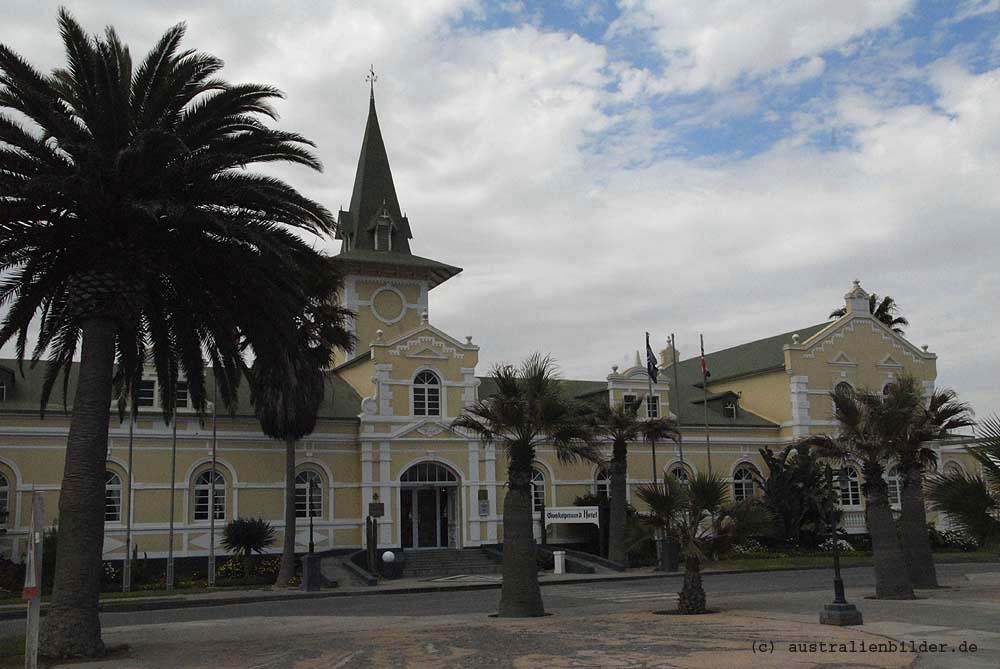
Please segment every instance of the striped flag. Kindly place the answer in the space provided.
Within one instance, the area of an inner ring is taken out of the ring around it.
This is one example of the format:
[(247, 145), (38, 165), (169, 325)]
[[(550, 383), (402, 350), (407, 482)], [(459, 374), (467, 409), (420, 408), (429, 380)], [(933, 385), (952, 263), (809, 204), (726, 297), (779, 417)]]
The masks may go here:
[(653, 383), (657, 383), (658, 379), (658, 369), (655, 355), (650, 345), (648, 332), (646, 332), (646, 352), (647, 372), (649, 377)]
[(701, 357), (700, 359), (701, 363), (701, 367), (703, 375), (703, 378), (710, 378), (711, 374), (708, 369), (705, 354), (703, 340), (702, 336), (701, 343)]

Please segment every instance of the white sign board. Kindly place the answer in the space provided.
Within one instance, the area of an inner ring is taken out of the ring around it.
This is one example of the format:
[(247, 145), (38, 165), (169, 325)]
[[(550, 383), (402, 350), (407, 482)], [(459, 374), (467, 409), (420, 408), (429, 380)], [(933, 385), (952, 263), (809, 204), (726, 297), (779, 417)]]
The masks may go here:
[(574, 506), (570, 507), (545, 507), (544, 519), (545, 525), (560, 524), (593, 524), (599, 526), (599, 507), (595, 506)]

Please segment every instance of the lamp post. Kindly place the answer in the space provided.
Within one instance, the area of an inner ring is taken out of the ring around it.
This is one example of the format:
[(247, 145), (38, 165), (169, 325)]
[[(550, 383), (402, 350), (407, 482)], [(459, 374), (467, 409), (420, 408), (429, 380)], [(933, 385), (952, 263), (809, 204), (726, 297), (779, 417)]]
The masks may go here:
[(826, 605), (820, 615), (820, 623), (839, 626), (858, 625), (863, 624), (862, 615), (853, 604), (847, 603), (840, 567), (838, 526), (834, 504), (834, 494), (838, 494), (849, 485), (846, 469), (841, 468), (838, 477), (838, 485), (835, 489), (833, 482), (833, 472), (831, 467), (827, 464), (825, 471), (828, 493), (827, 502), (829, 535), (833, 543), (832, 547), (834, 572), (834, 602)]
[(313, 515), (312, 509), (312, 505), (314, 490), (318, 487), (315, 481), (310, 477), (307, 490), (307, 514), (309, 518), (309, 539), (308, 550), (309, 554), (314, 553)]

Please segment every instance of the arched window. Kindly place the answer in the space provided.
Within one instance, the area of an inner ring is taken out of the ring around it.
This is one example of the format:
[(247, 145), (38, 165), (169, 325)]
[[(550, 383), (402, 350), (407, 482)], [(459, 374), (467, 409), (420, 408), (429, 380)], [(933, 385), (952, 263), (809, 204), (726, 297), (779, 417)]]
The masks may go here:
[(115, 472), (107, 471), (106, 476), (105, 499), (105, 522), (121, 522), (121, 518), (122, 506), (121, 502), (122, 494), (122, 484), (121, 479)]
[(413, 416), (440, 416), (440, 381), (437, 375), (429, 371), (422, 371), (415, 376), (413, 388)]
[(853, 387), (850, 383), (843, 381), (838, 383), (835, 387), (835, 393), (839, 396), (851, 398), (855, 397), (855, 392)]
[(690, 479), (690, 474), (687, 468), (683, 465), (677, 464), (670, 469), (669, 473), (680, 482), (683, 484), (687, 484)]
[(0, 525), (4, 525), (8, 524), (13, 525), (12, 515), (13, 511), (9, 506), (10, 498), (10, 486), (7, 478), (2, 474), (0, 474)]
[(860, 506), (861, 502), (861, 492), (860, 479), (858, 471), (855, 467), (850, 466), (845, 468), (847, 479), (847, 483), (845, 487), (841, 488), (841, 506)]
[(889, 382), (884, 385), (882, 391), (883, 396), (887, 396), (894, 390), (895, 386), (894, 382)]
[(215, 472), (214, 499), (211, 498), (212, 492), (212, 473), (210, 469), (197, 476), (194, 488), (194, 521), (209, 521), (209, 507), (214, 509), (214, 520), (225, 520), (226, 514), (225, 508), (226, 486), (224, 477), (218, 470)]
[(441, 464), (434, 462), (423, 462), (414, 465), (407, 469), (400, 478), (401, 482), (418, 483), (450, 483), (457, 482), (457, 477), (449, 468)]
[(296, 476), (296, 518), (320, 517), (323, 515), (323, 485), (322, 478), (319, 473), (310, 469), (299, 472)]
[(754, 478), (752, 468), (748, 465), (741, 465), (735, 471), (733, 475), (733, 497), (734, 501), (739, 502), (750, 499), (754, 496)]
[(901, 504), (901, 480), (898, 466), (893, 466), (887, 473), (886, 478), (888, 493), (888, 500), (891, 505), (895, 506)]
[(541, 512), (545, 505), (545, 476), (539, 469), (533, 468), (531, 474), (532, 496), (532, 508), (534, 512)]
[(957, 462), (951, 461), (946, 464), (944, 468), (944, 473), (947, 475), (964, 475), (965, 471), (963, 467)]
[(596, 471), (594, 489), (597, 496), (604, 499), (610, 499), (610, 475), (606, 467), (601, 467)]

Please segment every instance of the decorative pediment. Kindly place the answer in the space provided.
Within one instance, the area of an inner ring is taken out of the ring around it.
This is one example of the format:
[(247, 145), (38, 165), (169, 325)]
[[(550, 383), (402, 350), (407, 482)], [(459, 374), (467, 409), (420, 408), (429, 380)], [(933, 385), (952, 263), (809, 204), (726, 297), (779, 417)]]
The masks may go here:
[(858, 364), (856, 362), (851, 360), (842, 350), (830, 361), (830, 364), (839, 365), (855, 366)]
[(448, 424), (440, 421), (433, 420), (424, 422), (416, 426), (408, 426), (393, 438), (408, 438), (413, 439), (434, 438), (438, 437), (447, 438), (462, 438), (462, 436), (452, 430)]
[(432, 335), (420, 335), (403, 342), (388, 351), (390, 355), (411, 358), (426, 358), (442, 360), (450, 358), (461, 360), (464, 356), (464, 352), (442, 340)]
[(888, 354), (882, 358), (878, 364), (879, 367), (888, 367), (901, 368), (904, 366), (896, 360), (891, 354)]

